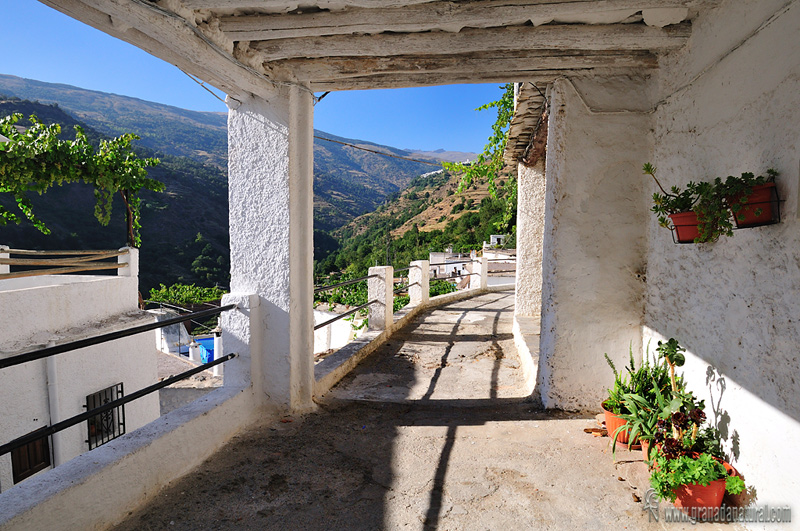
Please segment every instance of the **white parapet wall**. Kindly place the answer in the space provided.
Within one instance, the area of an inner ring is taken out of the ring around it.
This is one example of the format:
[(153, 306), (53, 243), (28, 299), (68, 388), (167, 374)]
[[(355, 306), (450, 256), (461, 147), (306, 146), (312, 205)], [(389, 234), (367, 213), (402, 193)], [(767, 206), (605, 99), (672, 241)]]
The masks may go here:
[[(65, 353), (0, 370), (0, 396), (4, 405), (0, 414), (2, 443), (84, 412), (87, 396), (121, 383), (126, 395), (157, 381), (155, 348), (150, 334), (141, 334)], [(5, 338), (1, 357), (8, 357), (38, 348), (70, 342), (153, 321), (152, 317), (137, 309), (137, 278), (125, 276), (37, 276), (0, 281), (0, 305), (3, 309), (3, 318), (0, 322), (0, 337)], [(53, 435), (49, 440), (53, 466), (58, 466), (88, 450), (88, 423), (83, 423)], [(152, 395), (126, 405), (124, 411), (124, 430), (132, 431), (159, 417), (158, 396)], [(11, 454), (0, 456), (0, 491), (6, 491), (14, 485)]]
[[(754, 489), (756, 503), (775, 507), (788, 504), (799, 511), (800, 471), (795, 449), (800, 443), (800, 381), (798, 377), (800, 334), (800, 224), (798, 217), (798, 169), (800, 158), (800, 43), (800, 3), (770, 0), (761, 2), (724, 2), (695, 21), (687, 48), (662, 61), (660, 103), (655, 113), (655, 148), (651, 162), (657, 167), (659, 180), (666, 187), (750, 172), (761, 174), (771, 167), (780, 172), (776, 185), (782, 199), (780, 224), (737, 231), (713, 244), (677, 245), (651, 214), (648, 220), (648, 261), (644, 345), (674, 336), (688, 351), (684, 372), (688, 387), (704, 399), (709, 420), (720, 429), (723, 443), (748, 486)], [(651, 180), (643, 194), (649, 196), (658, 189)]]

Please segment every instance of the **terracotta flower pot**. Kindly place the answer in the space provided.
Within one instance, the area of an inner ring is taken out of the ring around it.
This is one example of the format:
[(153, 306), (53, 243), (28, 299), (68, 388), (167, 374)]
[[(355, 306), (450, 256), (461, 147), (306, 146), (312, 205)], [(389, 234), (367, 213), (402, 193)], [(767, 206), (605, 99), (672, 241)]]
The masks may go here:
[[(772, 206), (773, 194), (775, 187), (775, 183), (766, 183), (766, 184), (754, 186), (751, 194), (738, 212), (734, 214), (734, 220), (738, 228), (756, 226), (771, 223), (773, 220), (773, 210)], [(738, 203), (743, 194), (728, 198), (728, 204)]]
[[(722, 478), (711, 482), (705, 486), (697, 484), (691, 484), (683, 485), (675, 490), (676, 498), (674, 505), (685, 513), (691, 515), (693, 508), (700, 509), (705, 508), (706, 516), (711, 517), (715, 516), (721, 505), (725, 491), (726, 479)], [(736, 472), (731, 465), (724, 461), (720, 460), (725, 468), (728, 475), (735, 475)]]
[[(609, 437), (613, 439), (614, 434), (619, 427), (626, 425), (626, 421), (610, 411), (606, 409), (604, 404), (600, 404), (604, 412), (606, 429)], [(627, 445), (629, 441), (629, 430), (622, 430), (617, 438), (617, 444), (623, 444)], [(635, 442), (633, 443), (638, 443), (638, 438)]]
[(678, 243), (693, 243), (695, 238), (699, 237), (699, 222), (697, 216), (697, 214), (693, 211), (679, 213), (668, 215), (675, 229), (676, 236)]

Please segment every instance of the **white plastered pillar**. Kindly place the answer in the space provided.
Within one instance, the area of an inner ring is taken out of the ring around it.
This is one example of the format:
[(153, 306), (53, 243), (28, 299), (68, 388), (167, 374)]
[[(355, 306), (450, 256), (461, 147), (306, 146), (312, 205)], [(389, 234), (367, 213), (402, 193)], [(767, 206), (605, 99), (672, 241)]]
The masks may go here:
[(246, 378), (247, 368), (258, 403), (285, 411), (298, 412), (312, 408), (313, 372), (313, 141), (313, 102), (311, 92), (298, 86), (278, 89), (269, 101), (253, 96), (240, 102), (231, 99), (228, 123), (229, 147), (229, 191), (231, 270), (231, 294), (225, 300), (243, 303), (241, 308), (222, 320), (227, 352), (234, 348), (244, 355), (240, 365), (249, 359), (249, 366), (226, 367), (226, 380), (230, 372), (239, 379)]
[(598, 409), (614, 376), (603, 356), (606, 352), (619, 367), (626, 364), (630, 347), (640, 357), (644, 289), (643, 276), (646, 260), (646, 229), (650, 214), (641, 166), (652, 157), (652, 118), (646, 80), (621, 77), (605, 82), (601, 79), (576, 80), (575, 84), (565, 77), (555, 81), (552, 91), (547, 143), (540, 348), (536, 386), (545, 407), (567, 409)]
[(477, 257), (472, 260), (472, 274), (470, 277), (470, 289), (486, 289), (488, 285), (488, 262), (486, 256), (480, 256), (482, 257)]
[(544, 228), (545, 193), (545, 174), (544, 161), (540, 160), (535, 166), (527, 166), (522, 163), (518, 163), (518, 188), (516, 264), (515, 312), (519, 316), (539, 317), (541, 307), (542, 283), (542, 252)]

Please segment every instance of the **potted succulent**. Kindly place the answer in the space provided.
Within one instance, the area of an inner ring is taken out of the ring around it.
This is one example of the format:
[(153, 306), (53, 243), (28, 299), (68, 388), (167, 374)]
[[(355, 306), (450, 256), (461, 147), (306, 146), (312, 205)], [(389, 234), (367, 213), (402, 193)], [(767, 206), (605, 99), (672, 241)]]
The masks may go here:
[(691, 243), (714, 242), (721, 236), (733, 236), (734, 222), (737, 227), (749, 227), (772, 223), (774, 220), (773, 203), (777, 209), (777, 195), (774, 180), (778, 173), (775, 169), (769, 169), (766, 176), (745, 172), (739, 177), (729, 176), (724, 181), (719, 177), (710, 182), (688, 183), (685, 189), (674, 186), (668, 193), (656, 177), (656, 168), (647, 162), (643, 167), (644, 173), (652, 176), (662, 193), (654, 193), (652, 211), (659, 216), (659, 224), (674, 231), (678, 243)]
[(672, 398), (659, 415), (653, 440), (656, 445), (655, 458), (652, 462), (650, 484), (660, 498), (669, 500), (685, 511), (701, 509), (709, 516), (713, 516), (720, 507), (724, 493), (739, 494), (744, 490), (744, 483), (731, 466), (723, 461), (717, 432), (710, 428), (700, 428), (706, 419), (703, 401), (697, 401), (692, 393), (679, 385), (679, 380), (675, 375), (675, 368), (683, 365), (685, 361), (682, 348), (673, 337), (665, 343), (659, 342), (658, 350), (664, 356), (669, 368)]
[(776, 170), (769, 168), (766, 176), (761, 175), (757, 176), (750, 172), (742, 173), (740, 177), (729, 176), (723, 184), (724, 188), (722, 192), (725, 196), (726, 202), (732, 213), (734, 221), (738, 228), (757, 226), (773, 222), (775, 216), (773, 210), (773, 202), (778, 200), (776, 190), (775, 179), (779, 174)]
[(693, 210), (697, 198), (694, 192), (696, 185), (691, 181), (683, 191), (677, 186), (672, 187), (670, 192), (666, 191), (656, 177), (656, 169), (651, 163), (644, 163), (643, 172), (653, 178), (661, 191), (653, 194), (653, 206), (650, 210), (658, 216), (660, 226), (674, 230), (678, 243), (691, 243), (700, 237), (698, 216)]

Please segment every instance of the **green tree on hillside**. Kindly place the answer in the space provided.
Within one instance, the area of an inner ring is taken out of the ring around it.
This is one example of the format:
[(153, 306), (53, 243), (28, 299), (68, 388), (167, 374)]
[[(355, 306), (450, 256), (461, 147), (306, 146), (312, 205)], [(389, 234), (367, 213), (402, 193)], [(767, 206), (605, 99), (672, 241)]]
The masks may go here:
[(487, 110), (493, 108), (497, 109), (497, 118), (492, 127), (492, 133), (483, 151), (473, 163), (443, 163), (444, 168), (452, 172), (462, 173), (462, 177), (458, 191), (462, 192), (478, 182), (487, 181), (490, 195), (504, 204), (504, 214), (502, 220), (496, 224), (496, 230), (515, 232), (516, 216), (517, 184), (515, 178), (511, 175), (507, 180), (498, 182), (498, 177), (504, 167), (503, 155), (507, 143), (509, 127), (514, 114), (514, 83), (509, 83), (499, 87), (504, 90), (500, 99), (482, 106), (475, 110)]

